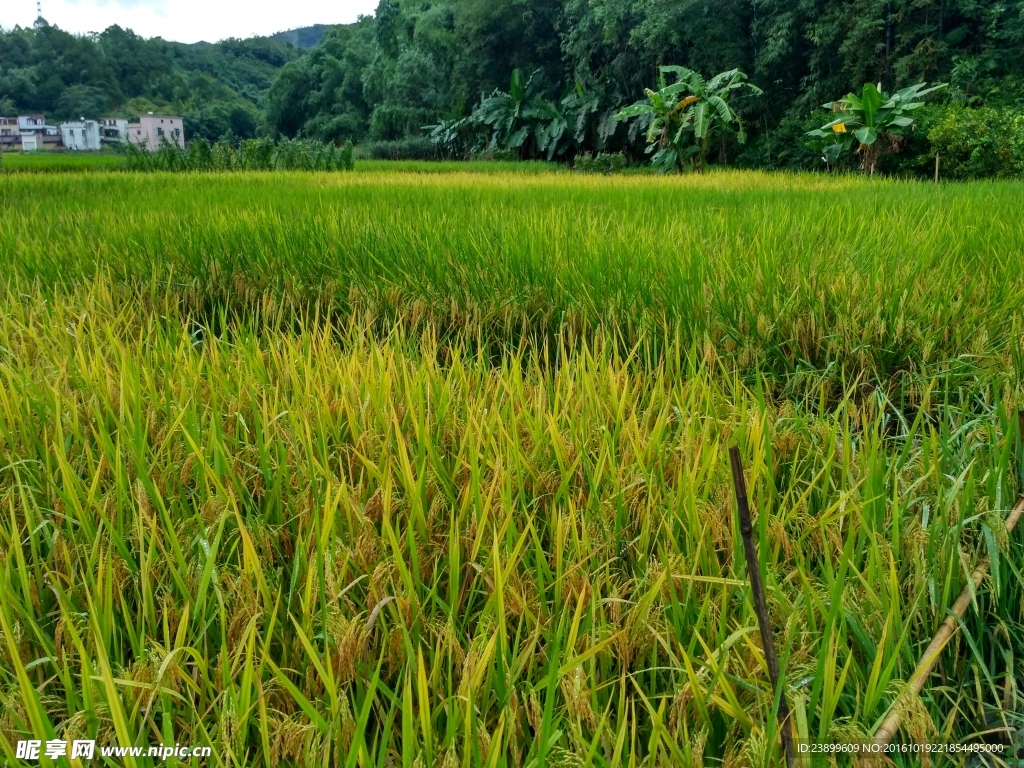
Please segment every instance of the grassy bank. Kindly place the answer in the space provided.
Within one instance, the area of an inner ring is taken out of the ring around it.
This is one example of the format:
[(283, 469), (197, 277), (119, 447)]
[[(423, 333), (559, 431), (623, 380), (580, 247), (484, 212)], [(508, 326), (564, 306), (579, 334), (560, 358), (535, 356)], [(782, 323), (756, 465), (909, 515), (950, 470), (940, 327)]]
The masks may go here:
[[(1022, 280), (1013, 261), (1024, 243), (1024, 203), (1015, 184), (943, 186), (737, 174), (681, 179), (582, 178), (562, 175), (343, 175), (0, 177), (0, 457), (0, 549), (4, 554), (0, 633), (0, 752), (28, 736), (213, 745), (212, 765), (779, 765), (776, 718), (735, 524), (726, 449), (737, 443), (744, 455), (773, 622), (800, 738), (834, 742), (867, 737), (892, 705), (906, 710), (904, 742), (959, 742), (987, 729), (1021, 725), (1022, 545), (1000, 533), (1000, 521), (1017, 496), (1021, 449), (1012, 428), (1019, 397)], [(993, 572), (921, 698), (901, 696), (917, 660), (978, 557), (991, 555)]]

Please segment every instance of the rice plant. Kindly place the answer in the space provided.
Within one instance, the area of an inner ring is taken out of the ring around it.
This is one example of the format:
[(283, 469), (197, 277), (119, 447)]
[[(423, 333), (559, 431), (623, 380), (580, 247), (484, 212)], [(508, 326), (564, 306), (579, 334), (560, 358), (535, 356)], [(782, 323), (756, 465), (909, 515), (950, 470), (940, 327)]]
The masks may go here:
[(125, 159), (122, 154), (108, 152), (40, 151), (27, 153), (5, 152), (0, 159), (0, 170), (4, 173), (74, 173), (103, 172), (124, 169)]
[(183, 147), (163, 139), (157, 148), (129, 143), (124, 146), (127, 170), (150, 172), (158, 171), (175, 172), (198, 171), (271, 171), (276, 170), (321, 171), (353, 170), (353, 147), (350, 141), (340, 147), (322, 142), (298, 139), (283, 139), (277, 142), (267, 138), (247, 139), (235, 145), (224, 140), (211, 144), (201, 137), (191, 141)]
[[(0, 275), (0, 752), (14, 765), (14, 743), (27, 737), (212, 745), (214, 766), (615, 766), (780, 765), (779, 724), (751, 602), (733, 507), (727, 447), (742, 449), (768, 598), (797, 735), (806, 743), (865, 740), (893, 706), (905, 712), (899, 739), (908, 744), (1000, 739), (1021, 725), (1022, 548), (1001, 526), (1021, 487), (1021, 281), (1013, 261), (1024, 235), (1018, 189), (1009, 183), (950, 187), (734, 174), (675, 179), (559, 175), (212, 175), (1, 178)], [(905, 683), (975, 562), (988, 554), (992, 572), (921, 696), (907, 696)]]

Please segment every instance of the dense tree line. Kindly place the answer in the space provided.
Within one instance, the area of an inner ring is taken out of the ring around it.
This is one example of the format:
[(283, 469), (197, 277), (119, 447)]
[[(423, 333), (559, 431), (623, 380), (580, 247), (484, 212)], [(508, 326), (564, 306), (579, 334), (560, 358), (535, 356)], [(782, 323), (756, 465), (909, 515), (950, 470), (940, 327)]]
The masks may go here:
[[(805, 131), (822, 123), (811, 111), (870, 80), (890, 90), (923, 80), (951, 82), (944, 99), (970, 104), (1013, 105), (1024, 97), (1024, 2), (988, 0), (536, 0), (381, 0), (374, 17), (328, 31), (314, 47), (282, 69), (265, 98), (266, 129), (270, 134), (415, 146), (425, 138), (424, 126), (445, 122), (456, 131), (474, 129), (458, 123), (495, 92), (509, 96), (511, 74), (519, 69), (530, 88), (558, 111), (573, 88), (595, 106), (582, 118), (578, 109), (569, 116), (579, 120), (608, 114), (636, 100), (656, 82), (659, 65), (679, 64), (709, 74), (739, 67), (766, 95), (737, 103), (752, 141), (728, 151), (749, 164), (776, 166), (814, 162), (819, 158), (803, 150)], [(585, 131), (569, 151), (619, 150), (639, 147), (635, 131), (606, 122), (602, 131)], [(524, 144), (519, 154), (539, 154), (536, 144)], [(488, 137), (465, 136), (467, 146), (477, 146)]]
[(300, 52), (289, 44), (265, 38), (231, 39), (216, 43), (180, 44), (156, 38), (148, 40), (115, 25), (96, 35), (76, 36), (40, 20), (33, 27), (0, 31), (0, 114), (41, 112), (58, 119), (86, 116), (134, 116), (147, 111), (171, 111), (184, 116), (186, 135), (204, 137), (212, 141), (228, 133), (244, 138), (256, 136), (262, 123), (261, 100), (281, 68), (298, 57)]
[[(708, 158), (764, 167), (807, 167), (820, 162), (820, 154), (807, 149), (806, 132), (825, 122), (813, 110), (871, 81), (890, 91), (921, 81), (950, 83), (941, 98), (948, 103), (1004, 110), (987, 122), (1010, 125), (1024, 97), (1024, 0), (531, 0), (381, 0), (374, 15), (348, 25), (290, 30), (275, 37), (188, 45), (141, 37), (115, 26), (96, 35), (74, 36), (40, 20), (33, 28), (0, 31), (0, 113), (40, 111), (56, 117), (172, 110), (185, 116), (187, 134), (214, 140), (226, 134), (355, 142), (387, 156), (432, 156), (487, 151), (568, 159), (579, 153), (623, 151), (634, 160), (643, 155), (642, 131), (613, 117), (656, 84), (660, 65), (681, 65), (709, 75), (738, 67), (764, 95), (738, 97), (734, 105), (749, 139), (743, 147), (726, 131)], [(942, 136), (970, 134), (968, 127), (984, 120), (925, 111), (917, 118), (924, 130), (942, 124)]]

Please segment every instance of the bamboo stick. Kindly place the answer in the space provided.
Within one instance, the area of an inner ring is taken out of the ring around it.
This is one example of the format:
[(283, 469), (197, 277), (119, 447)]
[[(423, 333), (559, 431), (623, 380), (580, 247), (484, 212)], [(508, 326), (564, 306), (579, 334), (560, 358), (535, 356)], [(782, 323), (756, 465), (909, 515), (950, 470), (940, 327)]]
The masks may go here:
[[(916, 694), (920, 693), (926, 680), (944, 648), (953, 637), (976, 591), (980, 586), (990, 568), (990, 559), (986, 556), (979, 563), (972, 575), (972, 585), (965, 586), (951, 608), (950, 613), (945, 619), (922, 656), (909, 682), (909, 688)], [(876, 732), (873, 743), (878, 746), (885, 746), (892, 740), (899, 728), (903, 714), (902, 708), (893, 706), (888, 716)], [(1007, 534), (1013, 531), (1024, 512), (1024, 498), (1021, 498), (1005, 521), (1005, 527)]]
[(764, 653), (773, 690), (780, 693), (778, 712), (778, 721), (780, 725), (780, 734), (787, 758), (787, 763), (791, 768), (796, 765), (796, 755), (792, 734), (789, 709), (784, 685), (780, 685), (778, 663), (775, 645), (767, 611), (766, 600), (760, 572), (760, 566), (754, 539), (745, 483), (739, 451), (735, 446), (729, 449), (734, 486), (749, 579), (751, 583), (754, 607), (758, 620)]

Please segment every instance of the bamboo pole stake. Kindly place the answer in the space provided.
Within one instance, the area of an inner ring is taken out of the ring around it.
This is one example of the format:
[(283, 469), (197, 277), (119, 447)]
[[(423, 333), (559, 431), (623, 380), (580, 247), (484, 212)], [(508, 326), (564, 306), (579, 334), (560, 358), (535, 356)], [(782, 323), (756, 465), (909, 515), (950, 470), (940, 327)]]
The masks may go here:
[(1022, 442), (1024, 442), (1024, 409), (1018, 410), (1018, 426), (1019, 436)]
[[(925, 682), (944, 648), (953, 637), (975, 594), (990, 569), (990, 559), (986, 556), (979, 563), (972, 575), (971, 584), (965, 586), (950, 610), (950, 614), (945, 619), (922, 656), (909, 682), (909, 687), (916, 695), (922, 690)], [(885, 746), (892, 740), (899, 728), (904, 713), (901, 709), (894, 706), (885, 720), (875, 734), (874, 743), (879, 746)], [(1024, 513), (1024, 498), (1021, 498), (1005, 521), (1005, 527), (1007, 534), (1011, 533)], [(1020, 417), (1021, 426), (1024, 426), (1024, 417)]]
[(780, 684), (779, 668), (773, 635), (768, 615), (758, 556), (754, 539), (745, 483), (739, 451), (734, 445), (729, 451), (738, 512), (748, 574), (751, 585), (754, 607), (758, 620), (765, 657), (773, 690), (779, 692), (778, 721), (780, 725), (780, 735), (790, 768), (796, 765), (796, 755), (792, 735), (789, 708), (784, 686)]

